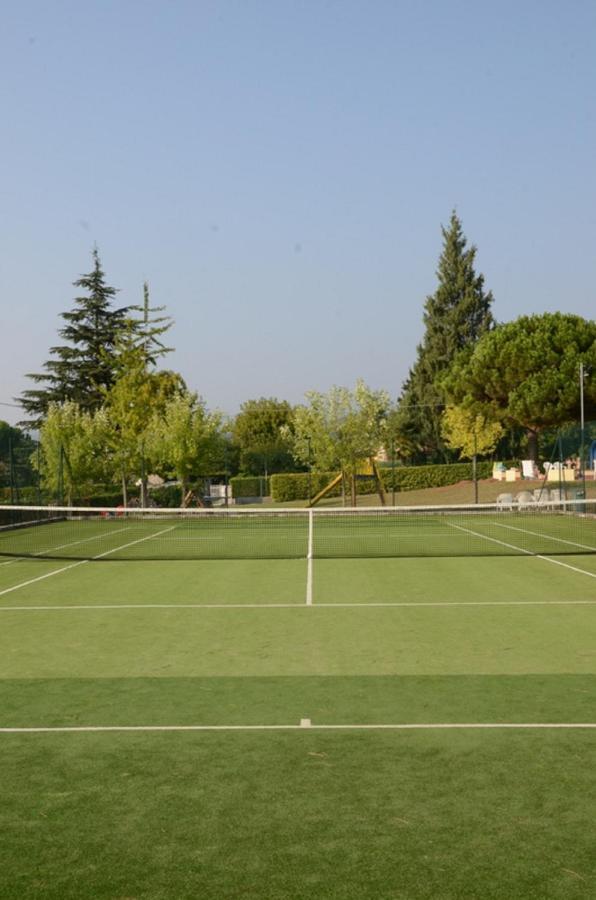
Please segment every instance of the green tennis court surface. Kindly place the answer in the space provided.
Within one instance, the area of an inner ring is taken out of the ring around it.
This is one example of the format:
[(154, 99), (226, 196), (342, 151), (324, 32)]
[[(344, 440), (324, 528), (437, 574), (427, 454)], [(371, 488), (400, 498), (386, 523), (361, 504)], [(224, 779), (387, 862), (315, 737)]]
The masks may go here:
[[(453, 537), (446, 518), (409, 522), (324, 519), (318, 535), (304, 516), (280, 524), (221, 520), (207, 534), (237, 543), (231, 560), (221, 548), (206, 558), (190, 558), (187, 523), (153, 538), (172, 521), (62, 520), (3, 532), (0, 566), (0, 751), (3, 776), (0, 803), (0, 896), (10, 898), (442, 898), (582, 898), (596, 895), (593, 806), (596, 784), (596, 727), (596, 703), (596, 566), (594, 518), (454, 520), (473, 534)], [(349, 540), (364, 555), (342, 557)], [(283, 558), (288, 543), (297, 555)]]

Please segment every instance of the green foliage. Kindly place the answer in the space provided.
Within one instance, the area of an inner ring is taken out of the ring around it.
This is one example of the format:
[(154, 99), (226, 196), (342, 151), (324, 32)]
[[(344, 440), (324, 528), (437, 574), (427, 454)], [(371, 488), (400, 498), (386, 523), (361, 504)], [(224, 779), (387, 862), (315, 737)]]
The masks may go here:
[[(61, 404), (51, 402), (40, 432), (41, 452), (39, 458), (40, 472), (44, 489), (49, 496), (72, 504), (74, 495), (93, 494), (93, 484), (109, 480), (109, 460), (105, 452), (106, 441), (105, 418), (100, 414), (92, 415), (70, 400)], [(35, 466), (39, 464), (35, 456), (32, 461)]]
[(122, 477), (123, 490), (131, 479), (148, 475), (155, 460), (152, 450), (156, 447), (154, 431), (159, 416), (163, 414), (168, 402), (182, 390), (184, 384), (180, 376), (167, 370), (158, 372), (148, 369), (145, 348), (134, 343), (134, 333), (127, 329), (117, 347), (118, 353), (115, 363), (116, 375), (114, 383), (104, 394), (104, 405), (96, 415), (104, 424), (106, 445), (110, 450), (113, 478)]
[(294, 414), (294, 433), (285, 432), (292, 443), (294, 457), (306, 466), (311, 466), (315, 472), (343, 471), (349, 473), (357, 471), (359, 463), (377, 453), (385, 438), (385, 421), (390, 402), (386, 391), (373, 391), (360, 379), (353, 392), (343, 387), (334, 386), (325, 394), (313, 391), (306, 394), (309, 405), (297, 407)]
[(35, 451), (37, 445), (28, 433), (3, 421), (0, 421), (0, 485), (12, 486), (20, 492), (22, 487), (33, 485), (37, 478), (31, 462), (31, 457)]
[(232, 497), (236, 499), (251, 497), (269, 496), (270, 490), (270, 478), (254, 476), (234, 476), (229, 482), (231, 487)]
[(234, 444), (240, 449), (240, 466), (243, 472), (254, 475), (291, 470), (295, 467), (291, 451), (290, 439), (285, 429), (292, 434), (293, 410), (288, 401), (281, 401), (275, 398), (262, 398), (244, 402), (234, 421), (232, 431)]
[(150, 490), (150, 501), (158, 507), (163, 508), (181, 508), (183, 500), (183, 495), (181, 486), (177, 484), (169, 484)]
[[(311, 496), (313, 496), (325, 487), (338, 473), (314, 472), (312, 473), (289, 473), (272, 475), (270, 481), (272, 499), (276, 502), (286, 502), (296, 500), (309, 500), (309, 487)], [(338, 487), (337, 492), (331, 495), (338, 496), (341, 491)]]
[(174, 349), (164, 345), (160, 338), (172, 327), (173, 321), (170, 316), (154, 315), (164, 311), (166, 306), (150, 307), (149, 302), (149, 286), (145, 280), (143, 287), (143, 306), (134, 305), (129, 308), (130, 312), (137, 312), (141, 314), (138, 318), (132, 317), (128, 318), (128, 326), (131, 333), (133, 346), (140, 348), (143, 352), (146, 366), (155, 365), (157, 358), (170, 352)]
[[(473, 476), (471, 463), (456, 463), (452, 464), (434, 464), (423, 466), (396, 467), (393, 476), (391, 470), (383, 469), (382, 474), (386, 489), (391, 489), (394, 483), (397, 490), (405, 491), (436, 487), (447, 486), (465, 480), (471, 480)], [(479, 478), (489, 477), (492, 471), (492, 462), (483, 461), (478, 463), (477, 474)]]
[[(580, 418), (579, 362), (596, 373), (596, 322), (570, 314), (545, 313), (540, 315), (523, 316), (512, 322), (502, 325), (482, 338), (473, 350), (459, 356), (444, 382), (446, 391), (453, 402), (467, 406), (491, 418), (513, 425), (522, 426), (534, 435), (545, 428), (560, 426)], [(592, 375), (585, 380), (585, 413), (587, 417), (596, 415), (596, 377)], [(532, 458), (536, 458), (536, 447), (533, 446)]]
[(205, 402), (194, 393), (178, 393), (166, 403), (162, 413), (155, 415), (150, 424), (147, 445), (151, 456), (162, 469), (174, 472), (182, 487), (182, 494), (185, 494), (189, 481), (195, 476), (208, 473), (220, 467), (223, 453), (222, 418), (220, 413), (207, 411)]
[(97, 249), (93, 250), (94, 267), (90, 273), (81, 276), (73, 285), (86, 292), (75, 298), (75, 308), (60, 315), (66, 324), (58, 332), (66, 343), (50, 348), (51, 359), (44, 364), (44, 372), (28, 375), (39, 387), (24, 391), (20, 401), (31, 420), (30, 425), (39, 428), (51, 403), (61, 403), (68, 400), (77, 403), (83, 411), (92, 412), (101, 407), (104, 391), (111, 386), (114, 376), (114, 360), (117, 338), (126, 320), (127, 308), (113, 309), (112, 303), (117, 291), (106, 284)]
[[(379, 470), (386, 491), (405, 491), (436, 487), (447, 486), (465, 480), (471, 480), (473, 476), (471, 463), (456, 463), (419, 466), (398, 466), (394, 468), (384, 467)], [(275, 502), (284, 502), (309, 499), (309, 473), (272, 475), (271, 480), (271, 496)], [(311, 497), (326, 486), (338, 473), (312, 473), (310, 479)], [(376, 491), (375, 480), (362, 478), (356, 481), (356, 490), (359, 495), (371, 494)], [(492, 462), (482, 461), (478, 463), (478, 478), (490, 477), (492, 470)], [(328, 496), (341, 496), (341, 486), (339, 484)]]
[(122, 372), (122, 361), (126, 359), (126, 351), (137, 350), (142, 358), (146, 369), (155, 364), (157, 358), (171, 350), (162, 343), (161, 338), (173, 323), (169, 316), (154, 315), (162, 312), (165, 307), (150, 307), (148, 284), (144, 284), (143, 305), (113, 309), (112, 303), (117, 291), (106, 284), (97, 248), (93, 252), (94, 267), (91, 272), (80, 277), (73, 285), (86, 293), (76, 297), (74, 309), (60, 314), (66, 325), (58, 331), (66, 343), (50, 348), (51, 359), (44, 364), (44, 372), (27, 375), (39, 386), (25, 391), (20, 402), (32, 420), (29, 424), (34, 427), (40, 427), (50, 403), (61, 403), (67, 400), (76, 402), (84, 412), (94, 412), (102, 406), (106, 395)]
[(36, 505), (50, 501), (55, 501), (56, 497), (45, 497), (40, 491), (37, 485), (30, 484), (18, 487), (18, 499), (15, 499), (14, 494), (9, 487), (0, 487), (0, 504), (10, 504), (16, 502), (27, 505)]
[(416, 361), (404, 385), (398, 405), (398, 414), (393, 426), (394, 435), (402, 456), (437, 459), (450, 457), (441, 432), (441, 415), (446, 401), (441, 380), (457, 353), (475, 344), (481, 336), (492, 329), (494, 322), (490, 308), (493, 300), (491, 293), (484, 290), (484, 277), (475, 273), (476, 247), (468, 247), (459, 218), (453, 211), (449, 229), (442, 228), (444, 244), (437, 271), (438, 287), (434, 294), (426, 299), (424, 318), (425, 332), (422, 344), (418, 348)]
[(492, 452), (495, 448), (504, 431), (503, 427), (499, 422), (489, 419), (484, 415), (460, 406), (447, 406), (443, 414), (441, 427), (446, 443), (450, 448), (460, 450), (460, 457), (470, 459), (476, 455), (482, 456)]

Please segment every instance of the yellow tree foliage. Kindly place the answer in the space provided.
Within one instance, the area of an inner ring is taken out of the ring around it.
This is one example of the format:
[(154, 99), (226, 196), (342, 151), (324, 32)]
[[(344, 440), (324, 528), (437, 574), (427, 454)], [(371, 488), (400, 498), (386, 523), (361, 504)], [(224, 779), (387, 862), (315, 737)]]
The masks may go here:
[(484, 415), (462, 406), (448, 406), (443, 413), (441, 421), (441, 429), (444, 440), (449, 447), (460, 451), (460, 457), (470, 459), (475, 455), (485, 455), (493, 451), (503, 433), (503, 426), (498, 422), (489, 419)]

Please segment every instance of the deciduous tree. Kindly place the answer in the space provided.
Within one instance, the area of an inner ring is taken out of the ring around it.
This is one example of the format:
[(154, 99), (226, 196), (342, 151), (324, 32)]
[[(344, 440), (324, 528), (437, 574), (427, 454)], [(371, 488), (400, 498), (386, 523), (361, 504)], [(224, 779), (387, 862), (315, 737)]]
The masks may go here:
[(173, 471), (181, 485), (182, 499), (186, 494), (189, 482), (194, 476), (205, 475), (220, 465), (223, 451), (222, 418), (221, 413), (208, 411), (204, 400), (195, 393), (176, 393), (168, 400), (162, 412), (155, 416), (151, 424), (149, 445), (151, 454), (161, 467)]
[(491, 453), (495, 448), (504, 431), (502, 424), (497, 421), (489, 419), (485, 414), (460, 406), (450, 406), (445, 409), (442, 419), (442, 433), (447, 445), (452, 449), (460, 451), (460, 457), (470, 459), (477, 455), (481, 456)]
[(332, 471), (341, 469), (350, 475), (356, 472), (360, 463), (378, 452), (384, 442), (386, 417), (390, 401), (386, 391), (373, 391), (360, 379), (353, 392), (344, 387), (333, 386), (326, 394), (312, 391), (305, 394), (309, 405), (296, 407), (294, 418), (294, 433), (291, 437), (294, 455), (300, 462), (316, 471)]
[[(75, 495), (80, 497), (92, 492), (93, 486), (109, 477), (109, 459), (106, 453), (106, 422), (100, 413), (95, 415), (83, 410), (72, 400), (62, 403), (50, 403), (48, 410), (40, 431), (41, 452), (39, 458), (40, 472), (44, 488), (50, 495), (71, 505)], [(37, 457), (32, 460), (37, 466)]]
[(169, 371), (153, 371), (147, 367), (146, 353), (142, 346), (136, 346), (126, 338), (120, 346), (116, 365), (116, 379), (110, 388), (104, 392), (104, 403), (102, 410), (108, 424), (108, 438), (114, 470), (121, 477), (125, 505), (127, 501), (127, 487), (132, 477), (141, 478), (141, 501), (144, 506), (147, 502), (146, 487), (148, 474), (153, 461), (150, 450), (154, 445), (151, 429), (155, 426), (156, 418), (163, 414), (169, 400), (186, 389), (180, 374)]
[(293, 418), (293, 407), (286, 401), (281, 401), (275, 398), (261, 398), (244, 402), (234, 421), (232, 431), (234, 444), (240, 448), (240, 465), (243, 471), (249, 474), (258, 475), (287, 471), (291, 471), (295, 467), (289, 439), (286, 435), (286, 429), (291, 435)]

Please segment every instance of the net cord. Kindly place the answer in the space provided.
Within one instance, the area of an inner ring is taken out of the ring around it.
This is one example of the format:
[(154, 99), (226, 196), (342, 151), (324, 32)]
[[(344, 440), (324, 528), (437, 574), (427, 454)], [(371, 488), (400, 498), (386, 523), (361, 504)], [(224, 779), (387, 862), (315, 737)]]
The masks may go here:
[(384, 506), (329, 507), (314, 510), (301, 507), (284, 507), (247, 509), (243, 506), (235, 507), (202, 508), (126, 507), (114, 507), (14, 505), (6, 504), (0, 505), (0, 511), (40, 511), (70, 514), (76, 513), (97, 514), (106, 513), (121, 517), (138, 515), (153, 516), (207, 517), (236, 516), (277, 516), (281, 514), (305, 517), (308, 514), (319, 516), (346, 516), (365, 513), (383, 515), (390, 513), (414, 513), (435, 512), (524, 510), (569, 509), (576, 512), (582, 509), (593, 508), (596, 503), (594, 498), (566, 500), (554, 500), (516, 503), (450, 504), (406, 506)]

